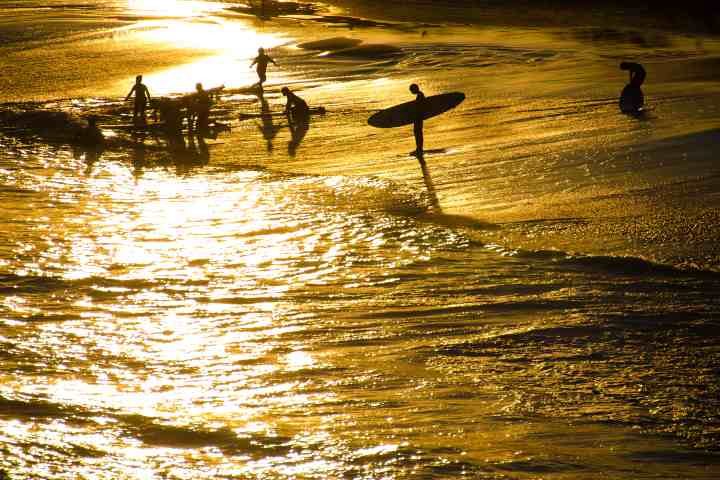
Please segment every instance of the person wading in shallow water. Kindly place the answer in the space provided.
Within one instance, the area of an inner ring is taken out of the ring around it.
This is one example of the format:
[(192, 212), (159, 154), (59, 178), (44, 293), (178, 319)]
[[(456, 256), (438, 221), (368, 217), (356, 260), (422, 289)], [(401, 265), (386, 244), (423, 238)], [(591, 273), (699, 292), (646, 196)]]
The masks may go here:
[(125, 98), (126, 102), (134, 93), (135, 95), (133, 118), (133, 122), (136, 123), (139, 117), (141, 122), (145, 123), (145, 111), (148, 103), (151, 99), (148, 88), (142, 83), (142, 75), (136, 75), (136, 82), (133, 86), (128, 94)]
[(642, 65), (630, 62), (620, 62), (620, 70), (629, 70), (629, 82), (624, 88), (620, 96), (619, 103), (620, 108), (623, 113), (636, 113), (644, 106), (644, 97), (641, 88), (646, 76), (646, 72)]
[(289, 117), (290, 121), (296, 123), (307, 122), (310, 113), (309, 108), (306, 102), (294, 93), (287, 87), (283, 87), (281, 90), (282, 93), (287, 99), (285, 110), (285, 114)]
[(275, 61), (269, 56), (265, 52), (262, 47), (258, 49), (258, 55), (253, 61), (250, 66), (250, 68), (257, 65), (256, 71), (259, 78), (258, 84), (261, 91), (263, 87), (263, 84), (266, 80), (266, 72), (268, 64), (272, 63), (276, 65)]
[(424, 138), (423, 133), (423, 119), (425, 95), (422, 93), (417, 84), (411, 84), (409, 88), (410, 92), (416, 95), (416, 108), (414, 126), (414, 133), (416, 144), (416, 149), (415, 154), (422, 157), (423, 151)]
[(196, 83), (196, 92), (193, 99), (193, 108), (194, 112), (197, 117), (196, 128), (198, 132), (204, 132), (208, 130), (209, 126), (209, 115), (211, 104), (210, 94), (204, 89), (201, 83)]

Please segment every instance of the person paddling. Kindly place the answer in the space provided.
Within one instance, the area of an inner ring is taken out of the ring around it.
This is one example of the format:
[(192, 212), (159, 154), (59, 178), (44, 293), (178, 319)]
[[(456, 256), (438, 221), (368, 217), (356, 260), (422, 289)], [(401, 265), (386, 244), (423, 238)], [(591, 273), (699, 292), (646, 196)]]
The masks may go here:
[(409, 88), (410, 92), (416, 95), (415, 106), (415, 110), (414, 133), (416, 144), (416, 149), (415, 154), (422, 157), (423, 151), (424, 138), (423, 133), (423, 120), (425, 96), (417, 84), (411, 84)]
[(266, 80), (266, 73), (268, 64), (272, 63), (276, 66), (276, 62), (271, 57), (266, 54), (264, 49), (262, 47), (258, 49), (258, 55), (253, 61), (250, 66), (250, 69), (257, 64), (256, 71), (259, 78), (258, 84), (261, 91), (263, 87), (263, 84)]
[(620, 62), (620, 69), (629, 71), (629, 83), (625, 86), (620, 95), (619, 104), (620, 108), (623, 113), (638, 113), (644, 104), (644, 96), (641, 87), (646, 77), (646, 72), (643, 66), (637, 63), (629, 62)]
[(306, 102), (294, 93), (287, 87), (283, 87), (281, 90), (282, 94), (287, 98), (287, 101), (285, 109), (285, 113), (292, 122), (306, 122), (308, 119), (310, 111)]
[(125, 102), (135, 93), (133, 116), (133, 123), (137, 123), (138, 116), (143, 123), (145, 122), (145, 111), (148, 103), (151, 99), (148, 88), (142, 83), (142, 75), (136, 75), (136, 82), (133, 86), (128, 94), (125, 98)]

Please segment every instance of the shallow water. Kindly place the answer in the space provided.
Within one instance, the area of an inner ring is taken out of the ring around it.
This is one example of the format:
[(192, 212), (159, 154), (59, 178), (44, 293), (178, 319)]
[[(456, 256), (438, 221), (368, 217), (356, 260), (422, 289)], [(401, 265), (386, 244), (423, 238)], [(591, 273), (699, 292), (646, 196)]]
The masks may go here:
[[(57, 73), (43, 79), (49, 91), (33, 81), (4, 94), (3, 100), (38, 101), (20, 105), (98, 114), (111, 146), (102, 152), (48, 142), (30, 132), (0, 134), (0, 466), (14, 478), (487, 478), (499, 479), (716, 478), (719, 472), (719, 315), (715, 216), (718, 88), (711, 71), (717, 50), (714, 40), (658, 33), (651, 48), (616, 38), (587, 41), (588, 30), (447, 25), (361, 24), (348, 12), (325, 9), (312, 16), (257, 19), (198, 3), (168, 2), (164, 11), (138, 1), (104, 6), (87, 1), (87, 7), (57, 7), (52, 14), (80, 19), (99, 38), (113, 38), (115, 52), (142, 51), (147, 84), (157, 96), (192, 90), (195, 80), (227, 88), (213, 112), (232, 129), (212, 138), (131, 137), (125, 128), (128, 111), (121, 101), (136, 72), (113, 64), (81, 86)], [(427, 94), (461, 89), (468, 99), (444, 118), (426, 122), (427, 164), (418, 166), (410, 130), (374, 130), (364, 123), (371, 112), (406, 99), (409, 82), (416, 80)], [(614, 97), (625, 79), (615, 64), (641, 53), (651, 66), (646, 91), (652, 109), (643, 120), (618, 114)], [(284, 117), (266, 114), (283, 109), (279, 86), (286, 84), (329, 113), (313, 118), (307, 131), (290, 131)], [(31, 61), (18, 68), (24, 75), (60, 51), (92, 56), (106, 47), (92, 40), (35, 40)], [(341, 36), (397, 47), (331, 55), (296, 48), (297, 42)], [(255, 79), (247, 66), (255, 47), (265, 44), (277, 60), (263, 99), (244, 88)], [(219, 48), (210, 33), (196, 50), (170, 40), (197, 27), (252, 40), (236, 50)], [(148, 21), (161, 22), (162, 38), (145, 36)], [(40, 25), (56, 25), (36, 10), (28, 18)], [(112, 16), (123, 25), (91, 23)], [(86, 59), (83, 68), (95, 71), (98, 64)]]

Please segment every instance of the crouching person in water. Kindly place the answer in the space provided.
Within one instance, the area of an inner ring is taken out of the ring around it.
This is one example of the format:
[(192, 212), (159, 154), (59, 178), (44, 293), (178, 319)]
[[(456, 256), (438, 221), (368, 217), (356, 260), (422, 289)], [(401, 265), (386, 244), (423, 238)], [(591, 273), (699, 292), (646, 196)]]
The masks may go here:
[(295, 123), (302, 122), (307, 122), (309, 118), (309, 108), (306, 102), (295, 94), (287, 87), (283, 87), (281, 90), (282, 93), (287, 99), (285, 110), (285, 114), (288, 116), (290, 121)]
[(629, 62), (621, 62), (620, 69), (629, 71), (629, 83), (625, 86), (620, 95), (619, 104), (620, 110), (624, 113), (638, 113), (644, 104), (644, 96), (641, 88), (646, 76), (646, 72), (641, 64)]
[(101, 131), (97, 125), (97, 118), (91, 115), (87, 117), (87, 125), (76, 132), (74, 140), (77, 143), (86, 147), (91, 147), (100, 148), (104, 146), (105, 139)]

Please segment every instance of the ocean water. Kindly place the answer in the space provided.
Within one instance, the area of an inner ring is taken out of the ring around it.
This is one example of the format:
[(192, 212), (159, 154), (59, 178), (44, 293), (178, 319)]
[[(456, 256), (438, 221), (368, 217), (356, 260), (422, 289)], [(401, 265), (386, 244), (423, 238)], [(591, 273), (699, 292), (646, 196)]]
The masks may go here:
[[(263, 13), (235, 3), (167, 1), (15, 1), (0, 7), (0, 110), (56, 109), (81, 116), (96, 114), (109, 144), (103, 151), (48, 139), (47, 131), (1, 126), (0, 142), (0, 469), (13, 479), (475, 478), (488, 479), (716, 479), (720, 473), (720, 288), (718, 238), (720, 87), (720, 42), (700, 31), (645, 29), (565, 14), (562, 26), (479, 14), (476, 7), (441, 4), (431, 16), (426, 2), (382, 17), (371, 2), (269, 5)], [(154, 97), (191, 93), (196, 82), (224, 88), (212, 117), (230, 128), (211, 138), (129, 133), (130, 107), (122, 99), (140, 72)], [(412, 128), (374, 129), (365, 123), (370, 113), (412, 98), (406, 87), (415, 81), (426, 94), (463, 90), (468, 97), (458, 108), (425, 124), (427, 154), (422, 165), (413, 155)], [(647, 112), (639, 118), (618, 113), (617, 96), (627, 79), (617, 64), (626, 59), (645, 64)], [(283, 114), (283, 84), (328, 113), (313, 116), (307, 129), (291, 129)], [(260, 45), (275, 58), (263, 96), (248, 87), (257, 80), (249, 62)], [(303, 42), (341, 37), (361, 42), (351, 50), (301, 48)]]

